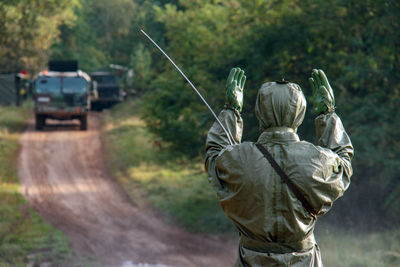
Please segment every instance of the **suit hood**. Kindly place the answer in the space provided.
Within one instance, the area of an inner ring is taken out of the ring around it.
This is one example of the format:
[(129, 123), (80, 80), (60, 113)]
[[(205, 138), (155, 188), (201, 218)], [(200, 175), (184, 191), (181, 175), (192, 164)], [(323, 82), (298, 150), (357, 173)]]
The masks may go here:
[(262, 85), (258, 92), (255, 108), (256, 115), (259, 121), (260, 129), (263, 131), (272, 127), (288, 127), (296, 131), (303, 121), (306, 108), (306, 100), (300, 86), (294, 83), (267, 82)]

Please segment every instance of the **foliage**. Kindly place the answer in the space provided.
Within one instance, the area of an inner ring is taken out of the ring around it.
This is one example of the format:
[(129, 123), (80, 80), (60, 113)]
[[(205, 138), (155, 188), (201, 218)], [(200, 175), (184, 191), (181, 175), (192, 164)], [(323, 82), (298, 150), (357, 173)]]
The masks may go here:
[[(314, 1), (309, 0), (303, 1), (288, 0), (284, 1), (182, 1), (180, 8), (172, 4), (156, 8), (156, 19), (165, 25), (165, 49), (169, 54), (194, 82), (213, 107), (222, 107), (224, 100), (224, 83), (231, 67), (237, 66), (245, 69), (247, 77), (243, 115), (245, 123), (244, 140), (255, 140), (259, 134), (253, 108), (257, 90), (264, 81), (285, 78), (300, 84), (308, 97), (311, 93), (307, 80), (313, 68), (322, 68), (328, 76), (335, 92), (338, 113), (342, 118), (356, 149), (352, 193), (345, 196), (346, 210), (365, 218), (386, 214), (386, 218), (398, 219), (400, 212), (400, 148), (398, 131), (400, 98), (399, 91), (400, 77), (399, 40), (400, 4), (395, 1), (360, 1), (356, 0)], [(150, 89), (144, 99), (143, 117), (151, 131), (165, 140), (172, 143), (172, 147), (187, 154), (197, 155), (201, 152), (207, 130), (213, 120), (199, 100), (167, 61), (160, 56), (165, 63), (164, 68), (155, 70), (159, 75), (148, 85)], [(309, 111), (299, 133), (303, 139), (314, 141), (313, 115)]]
[(125, 41), (130, 33), (130, 27), (131, 15), (135, 9), (135, 2), (128, 0), (118, 0), (114, 1), (100, 0), (81, 0), (81, 7), (74, 9), (78, 18), (75, 24), (63, 24), (61, 28), (60, 41), (54, 44), (52, 51), (52, 57), (56, 59), (78, 59), (80, 68), (89, 72), (108, 64), (113, 63), (119, 63), (127, 64), (131, 50)]
[(400, 262), (400, 238), (400, 232), (397, 230), (377, 232), (373, 231), (366, 233), (362, 231), (351, 229), (345, 229), (333, 226), (325, 221), (321, 220), (317, 226), (316, 231), (316, 240), (321, 249), (322, 259), (325, 266), (337, 266), (340, 261), (340, 266), (347, 267), (361, 266), (370, 267), (392, 267), (399, 266)]
[(75, 17), (72, 8), (78, 4), (78, 0), (71, 1), (65, 0), (38, 0), (34, 1), (26, 0), (0, 1), (0, 72), (13, 72), (18, 70), (24, 68), (31, 72), (37, 71), (46, 63), (49, 51), (51, 45), (57, 37), (59, 31), (58, 27), (63, 23), (72, 23)]
[(151, 80), (153, 74), (151, 68), (152, 62), (151, 58), (151, 54), (147, 48), (140, 42), (139, 44), (131, 56), (130, 64), (134, 70), (135, 76), (135, 82), (134, 86), (136, 91), (139, 93), (143, 92)]

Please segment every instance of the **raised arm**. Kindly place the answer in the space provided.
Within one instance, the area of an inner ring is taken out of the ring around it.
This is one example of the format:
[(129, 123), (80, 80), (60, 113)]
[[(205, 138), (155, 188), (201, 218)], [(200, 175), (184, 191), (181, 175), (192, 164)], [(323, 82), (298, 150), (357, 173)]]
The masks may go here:
[[(246, 79), (244, 71), (238, 68), (233, 68), (228, 76), (226, 88), (226, 102), (224, 108), (220, 113), (218, 117), (229, 133), (232, 141), (236, 144), (240, 144), (242, 136), (243, 122), (240, 114), (243, 104), (243, 90)], [(205, 163), (207, 171), (209, 172), (210, 176), (215, 172), (215, 158), (217, 157), (221, 150), (225, 149), (229, 144), (227, 136), (218, 123), (214, 123), (207, 135), (206, 148), (207, 154)]]
[[(353, 172), (351, 164), (351, 160), (353, 156), (354, 150), (350, 139), (346, 132), (340, 119), (335, 112), (335, 103), (333, 91), (323, 71), (321, 70), (313, 70), (312, 76), (309, 80), (313, 91), (313, 96), (311, 100), (313, 102), (314, 110), (317, 116), (315, 120), (316, 133), (319, 146), (330, 150), (332, 152), (325, 154), (326, 162), (331, 162), (331, 164), (326, 164), (324, 173), (332, 173), (328, 176), (324, 176), (322, 180), (314, 187), (318, 193), (316, 202), (322, 204), (320, 214), (327, 212), (334, 201), (343, 194), (350, 184), (350, 178)], [(331, 153), (338, 161), (329, 160)], [(328, 169), (333, 167), (333, 171)]]
[(312, 76), (309, 80), (313, 90), (313, 97), (312, 101), (314, 105), (314, 110), (318, 116), (315, 121), (318, 145), (329, 149), (336, 153), (339, 156), (346, 175), (346, 176), (350, 177), (352, 174), (351, 160), (353, 156), (354, 150), (349, 137), (346, 132), (340, 119), (335, 112), (335, 101), (333, 91), (326, 76), (323, 71), (314, 69), (312, 73)]

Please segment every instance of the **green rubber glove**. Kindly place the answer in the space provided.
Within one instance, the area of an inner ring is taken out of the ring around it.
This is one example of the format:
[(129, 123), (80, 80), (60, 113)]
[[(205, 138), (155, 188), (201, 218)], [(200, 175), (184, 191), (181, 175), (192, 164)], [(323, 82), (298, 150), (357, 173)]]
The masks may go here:
[(243, 104), (243, 90), (246, 79), (246, 76), (244, 75), (244, 71), (239, 68), (232, 68), (228, 77), (226, 87), (226, 102), (225, 107), (235, 109), (241, 112)]
[(335, 109), (335, 101), (333, 91), (330, 85), (326, 76), (322, 70), (318, 69), (313, 69), (311, 76), (309, 79), (310, 84), (312, 88), (313, 94), (311, 101), (314, 106), (314, 112), (318, 115), (329, 112), (333, 112)]

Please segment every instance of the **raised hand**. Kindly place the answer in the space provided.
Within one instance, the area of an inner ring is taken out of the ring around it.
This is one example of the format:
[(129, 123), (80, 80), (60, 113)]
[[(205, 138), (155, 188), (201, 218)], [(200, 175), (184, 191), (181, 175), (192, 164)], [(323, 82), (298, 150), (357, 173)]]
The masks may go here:
[(333, 91), (324, 72), (320, 69), (313, 69), (311, 76), (309, 79), (310, 84), (312, 88), (313, 94), (311, 101), (314, 106), (314, 112), (318, 115), (329, 112), (333, 112), (335, 109), (335, 101)]
[(239, 68), (232, 68), (228, 77), (226, 87), (226, 107), (230, 108), (234, 108), (240, 112), (242, 110), (243, 102), (243, 93), (244, 85), (246, 80), (246, 76), (244, 75), (244, 71)]

